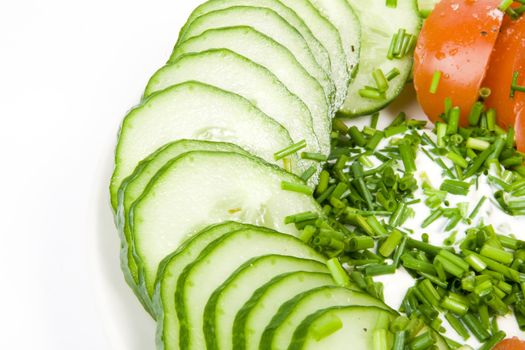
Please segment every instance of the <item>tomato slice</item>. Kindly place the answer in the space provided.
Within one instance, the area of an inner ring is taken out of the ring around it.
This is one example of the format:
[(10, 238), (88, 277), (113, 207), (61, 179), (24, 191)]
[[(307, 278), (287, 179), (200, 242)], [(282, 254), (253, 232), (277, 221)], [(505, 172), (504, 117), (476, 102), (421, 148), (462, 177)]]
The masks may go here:
[(514, 72), (519, 72), (519, 78), (518, 83), (525, 86), (525, 16), (517, 20), (512, 20), (506, 15), (501, 30), (501, 32), (495, 46), (486, 77), (483, 83), (483, 86), (489, 87), (492, 92), (486, 103), (488, 107), (496, 108), (498, 124), (505, 128), (512, 126), (516, 127), (517, 135), (516, 139), (520, 151), (525, 151), (525, 132), (524, 128), (525, 116), (521, 116), (525, 111), (525, 93), (521, 92), (516, 92), (512, 98), (510, 95), (512, 80)]
[(506, 339), (501, 342), (494, 347), (494, 350), (525, 350), (525, 342), (521, 341), (517, 338), (513, 338), (511, 339)]
[[(415, 53), (414, 72), (414, 82), (419, 102), (427, 116), (434, 122), (438, 119), (444, 108), (444, 102), (447, 97), (451, 98), (454, 106), (460, 106), (462, 113), (461, 123), (466, 126), (468, 113), (478, 97), (479, 92), (503, 20), (504, 14), (497, 8), (502, 0), (441, 0), (425, 22), (419, 37)], [(433, 77), (436, 71), (442, 72), (436, 93), (429, 92)]]

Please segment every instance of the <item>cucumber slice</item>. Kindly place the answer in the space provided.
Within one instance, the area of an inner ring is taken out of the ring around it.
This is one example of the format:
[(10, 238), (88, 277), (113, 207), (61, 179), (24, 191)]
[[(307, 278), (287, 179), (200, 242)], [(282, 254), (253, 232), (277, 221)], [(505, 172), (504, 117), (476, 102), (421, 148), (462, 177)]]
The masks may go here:
[(177, 285), (177, 281), (186, 266), (193, 262), (210, 243), (228, 233), (237, 231), (243, 229), (255, 228), (249, 225), (233, 222), (226, 222), (224, 223), (211, 226), (198, 233), (187, 241), (174, 252), (165, 258), (159, 266), (153, 303), (157, 321), (157, 348), (162, 349), (178, 349), (179, 343), (179, 321), (176, 313), (174, 297)]
[[(126, 280), (131, 287), (135, 290), (139, 282), (137, 266), (131, 252), (130, 229), (128, 215), (132, 204), (142, 193), (151, 179), (168, 161), (177, 157), (186, 152), (201, 150), (228, 152), (233, 152), (249, 156), (250, 154), (239, 147), (235, 145), (227, 143), (192, 140), (180, 140), (169, 144), (165, 145), (142, 161), (139, 164), (132, 174), (123, 181), (118, 191), (118, 203), (116, 215), (116, 222), (121, 238), (121, 264)], [(149, 298), (145, 298), (145, 302), (150, 306)]]
[(288, 255), (300, 258), (315, 260), (321, 262), (325, 262), (325, 258), (303, 242), (295, 237), (277, 232), (271, 232), (255, 230), (243, 230), (228, 234), (210, 244), (192, 264), (187, 266), (178, 281), (175, 297), (177, 313), (180, 321), (180, 347), (186, 349), (204, 349), (206, 345), (203, 330), (204, 321), (203, 316), (205, 304), (215, 289), (242, 264), (254, 257), (270, 254)]
[(219, 287), (213, 292), (206, 305), (204, 315), (204, 332), (208, 350), (215, 349), (233, 349), (232, 333), (234, 320), (237, 312), (250, 297), (258, 287), (266, 283), (276, 276), (296, 271), (303, 271), (323, 273), (330, 277), (329, 272), (324, 264), (317, 261), (297, 258), (289, 256), (272, 255), (268, 255), (249, 260), (240, 267)]
[(117, 191), (123, 181), (134, 169), (140, 161), (166, 143), (181, 139), (200, 139), (231, 142), (268, 161), (274, 162), (273, 154), (293, 143), (286, 129), (260, 111), (247, 100), (237, 95), (211, 86), (196, 82), (189, 82), (175, 86), (153, 95), (129, 113), (125, 118), (121, 127), (115, 158), (115, 168), (111, 181), (110, 190), (113, 208), (117, 206)]
[[(387, 7), (384, 0), (370, 0), (365, 3), (359, 0), (348, 0), (356, 12), (361, 22), (362, 30), (361, 58), (358, 73), (348, 91), (348, 96), (340, 112), (346, 116), (358, 116), (372, 113), (381, 109), (388, 104), (401, 93), (412, 70), (413, 58), (412, 52), (401, 59), (388, 60), (387, 56), (392, 38), (399, 29), (404, 28), (408, 34), (418, 35), (421, 24), (421, 19), (418, 12), (417, 1), (413, 0), (398, 1), (397, 8)], [(362, 98), (358, 92), (366, 86), (376, 86), (371, 72), (378, 67), (386, 74), (393, 68), (397, 68), (401, 74), (389, 82), (389, 87), (384, 98), (378, 99)]]
[(307, 316), (319, 310), (336, 306), (348, 306), (352, 305), (369, 306), (374, 306), (386, 310), (390, 310), (385, 304), (365, 293), (360, 292), (341, 287), (325, 286), (302, 293), (298, 295), (281, 306), (264, 331), (261, 338), (260, 349), (287, 349), (291, 343), (294, 331)]
[(277, 309), (284, 303), (298, 294), (312, 289), (333, 284), (333, 280), (331, 276), (324, 273), (295, 272), (276, 277), (264, 285), (257, 289), (247, 302), (242, 307), (236, 315), (233, 328), (233, 349), (240, 350), (258, 350), (260, 341), (264, 328), (269, 324)]
[(318, 204), (311, 196), (281, 189), (281, 182), (285, 181), (299, 185), (304, 183), (301, 179), (279, 168), (268, 164), (256, 158), (243, 156), (235, 153), (215, 152), (189, 152), (167, 163), (152, 179), (143, 193), (133, 204), (129, 213), (134, 256), (139, 267), (139, 276), (144, 280), (140, 282), (148, 295), (152, 295), (155, 278), (159, 264), (163, 258), (174, 250), (185, 240), (203, 228), (211, 224), (230, 220), (251, 223), (275, 229), (296, 236), (298, 232), (294, 225), (284, 223), (284, 217), (301, 212), (320, 212)]
[[(307, 317), (296, 329), (290, 347), (278, 349), (302, 350), (313, 349), (311, 350), (326, 349), (341, 349), (350, 348), (354, 350), (363, 350), (374, 349), (373, 340), (374, 330), (378, 321), (385, 317), (391, 320), (395, 317), (395, 314), (383, 309), (371, 306), (348, 306), (346, 307), (334, 307), (322, 310)], [(314, 331), (334, 318), (339, 319), (342, 324), (342, 328), (327, 336), (320, 339)], [(392, 338), (390, 338), (387, 348), (390, 349), (392, 345)]]
[(326, 73), (331, 73), (331, 68), (329, 55), (325, 48), (312, 33), (310, 29), (300, 17), (292, 10), (276, 0), (212, 0), (206, 2), (195, 9), (190, 16), (181, 31), (181, 37), (184, 37), (184, 33), (193, 20), (207, 13), (214, 11), (236, 6), (247, 6), (265, 8), (273, 10), (285, 20), (289, 24), (294, 27), (305, 40), (310, 50), (313, 54), (316, 60)]
[(361, 30), (359, 21), (351, 6), (348, 4), (347, 0), (309, 0), (319, 11), (326, 18), (336, 27), (339, 32), (342, 42), (347, 61), (347, 65), (352, 77), (355, 73), (359, 62), (364, 62), (360, 58), (361, 34)]
[[(269, 71), (265, 68), (232, 51), (225, 49), (214, 49), (198, 53), (192, 53), (181, 56), (174, 62), (162, 68), (153, 75), (149, 82), (145, 92), (146, 97), (152, 93), (183, 82), (193, 80), (212, 85), (224, 90), (233, 92), (249, 100), (264, 113), (269, 116), (287, 129), (294, 142), (305, 140), (307, 144), (306, 151), (315, 152), (320, 152), (319, 143), (312, 126), (312, 117), (307, 107), (298, 97), (294, 95)], [(299, 163), (299, 169), (305, 170), (315, 163), (311, 161), (301, 161)], [(328, 154), (329, 148), (322, 152)], [(316, 161), (316, 165), (320, 168), (320, 164)]]
[(181, 40), (181, 42), (190, 38), (198, 35), (209, 29), (225, 27), (249, 25), (258, 31), (267, 35), (290, 50), (305, 69), (320, 83), (324, 90), (326, 97), (331, 105), (334, 100), (335, 86), (328, 75), (317, 62), (315, 58), (301, 34), (274, 11), (266, 8), (262, 8), (245, 6), (236, 6), (225, 9), (210, 12), (195, 19), (188, 27)]
[(176, 47), (169, 61), (173, 62), (186, 53), (204, 51), (216, 48), (227, 48), (268, 69), (294, 94), (298, 96), (308, 107), (312, 115), (314, 129), (317, 133), (322, 150), (331, 148), (329, 136), (331, 129), (331, 114), (323, 89), (317, 80), (312, 77), (296, 59), (289, 50), (269, 37), (249, 27), (243, 27), (234, 27), (209, 30), (198, 36), (187, 40)]
[(287, 6), (294, 11), (301, 17), (317, 39), (321, 42), (328, 52), (330, 59), (332, 78), (336, 88), (335, 109), (338, 110), (345, 100), (350, 79), (350, 72), (347, 65), (347, 59), (338, 30), (307, 0), (278, 0), (283, 4)]

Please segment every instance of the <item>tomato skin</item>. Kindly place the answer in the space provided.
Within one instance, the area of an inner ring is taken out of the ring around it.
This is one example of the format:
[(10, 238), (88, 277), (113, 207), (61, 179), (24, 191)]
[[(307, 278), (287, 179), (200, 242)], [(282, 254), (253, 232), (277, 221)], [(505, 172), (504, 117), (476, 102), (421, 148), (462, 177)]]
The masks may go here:
[(487, 74), (485, 79), (482, 85), (490, 88), (492, 92), (490, 97), (486, 101), (487, 106), (496, 109), (498, 124), (505, 129), (512, 126), (516, 128), (516, 138), (518, 147), (521, 151), (525, 151), (525, 115), (525, 93), (520, 92), (516, 92), (513, 98), (510, 97), (510, 90), (514, 72), (519, 71), (519, 77), (518, 83), (525, 86), (525, 16), (517, 20), (511, 20), (507, 15), (503, 23), (500, 34), (496, 43)]
[(525, 350), (525, 342), (521, 341), (517, 338), (512, 338), (510, 339), (506, 339), (501, 342), (495, 346), (493, 350)]
[[(497, 8), (502, 0), (441, 0), (425, 22), (419, 37), (415, 53), (414, 70), (414, 82), (419, 102), (427, 116), (433, 121), (439, 120), (439, 115), (443, 112), (445, 98), (450, 97), (454, 106), (460, 107), (462, 113), (461, 124), (466, 126), (468, 115), (472, 106), (478, 98), (479, 91), (500, 29), (504, 14)], [(436, 70), (442, 73), (438, 88), (435, 94), (429, 92), (433, 77)]]

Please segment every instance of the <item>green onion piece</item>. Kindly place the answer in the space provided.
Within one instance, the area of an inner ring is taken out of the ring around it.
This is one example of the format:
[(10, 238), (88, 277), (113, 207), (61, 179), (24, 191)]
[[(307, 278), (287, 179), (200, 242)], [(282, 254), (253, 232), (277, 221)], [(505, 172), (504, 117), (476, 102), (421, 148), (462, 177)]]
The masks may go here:
[(459, 123), (461, 112), (460, 108), (458, 107), (453, 107), (450, 111), (448, 115), (449, 115), (448, 121), (447, 134), (451, 135), (452, 134), (456, 134), (458, 130)]
[(381, 245), (379, 248), (378, 252), (384, 257), (389, 257), (394, 251), (400, 243), (403, 237), (403, 235), (400, 231), (396, 230), (393, 230), (391, 234), (388, 237)]
[(404, 350), (405, 344), (406, 335), (406, 331), (402, 330), (395, 332), (394, 336), (393, 347), (392, 345), (392, 350)]
[(411, 146), (407, 143), (401, 143), (399, 146), (399, 150), (401, 158), (405, 168), (405, 172), (408, 173), (412, 173), (416, 171), (415, 159), (415, 155), (413, 151)]
[(365, 272), (367, 276), (377, 276), (382, 275), (391, 274), (395, 273), (396, 269), (397, 268), (393, 265), (373, 264), (375, 265), (370, 265), (366, 267)]
[(301, 174), (300, 178), (306, 182), (314, 175), (317, 169), (314, 165), (311, 166)]
[(458, 195), (462, 195), (464, 196), (468, 194), (470, 186), (471, 186), (469, 183), (461, 181), (455, 180), (447, 179), (440, 185), (440, 190), (451, 194)]
[(300, 150), (306, 147), (307, 145), (305, 140), (303, 140), (299, 142), (291, 145), (280, 151), (275, 153), (274, 155), (274, 159), (277, 160), (283, 159), (283, 158), (295, 153)]
[(384, 132), (384, 136), (387, 138), (394, 136), (394, 135), (403, 133), (407, 131), (408, 130), (408, 126), (402, 124), (397, 126), (387, 128)]
[(448, 127), (447, 124), (441, 122), (437, 122), (436, 125), (437, 143), (438, 147), (443, 147), (445, 146), (445, 142), (444, 138), (446, 135)]
[(487, 329), (483, 327), (483, 326), (479, 320), (475, 315), (471, 313), (468, 313), (462, 316), (461, 315), (461, 319), (467, 327), (477, 339), (481, 342), (483, 342), (490, 338), (490, 334)]
[(307, 225), (301, 232), (299, 236), (299, 240), (300, 239), (304, 242), (308, 243), (311, 239), (315, 233), (317, 229), (316, 227), (311, 225)]
[(441, 247), (437, 247), (421, 241), (410, 238), (408, 238), (407, 243), (408, 248), (420, 250), (432, 256), (436, 256), (437, 255), (443, 250)]
[(329, 336), (342, 328), (343, 326), (341, 319), (334, 315), (329, 315), (328, 317), (324, 317), (319, 321), (315, 323), (311, 330), (314, 337), (317, 342)]
[(443, 215), (443, 212), (441, 208), (437, 208), (439, 209), (432, 211), (430, 215), (422, 222), (421, 227), (424, 228), (428, 227), (431, 224)]
[(496, 122), (496, 111), (494, 108), (490, 108), (486, 113), (487, 119), (487, 127), (489, 131), (493, 131), (495, 130)]
[(367, 141), (365, 137), (361, 131), (355, 126), (353, 126), (349, 128), (348, 133), (352, 140), (355, 144), (361, 147), (363, 147), (366, 145)]
[(403, 43), (404, 37), (405, 39), (406, 30), (402, 28), (400, 28), (395, 36), (395, 40), (393, 52), (394, 57), (398, 57), (399, 58), (402, 52)]
[(316, 189), (316, 193), (319, 194), (323, 193), (328, 187), (330, 178), (330, 174), (325, 170), (324, 170), (320, 173), (319, 182), (319, 183)]
[(379, 90), (368, 87), (364, 88), (359, 90), (359, 94), (361, 97), (376, 100), (380, 100), (384, 99), (384, 97), (382, 93)]
[(466, 159), (464, 158), (459, 154), (453, 151), (449, 151), (446, 156), (449, 159), (455, 164), (461, 167), (462, 168), (466, 168), (468, 165), (468, 163)]
[(367, 217), (367, 221), (369, 225), (375, 233), (376, 235), (381, 236), (387, 235), (387, 232), (385, 228), (379, 221), (375, 215), (371, 215)]
[(486, 141), (476, 138), (470, 137), (467, 139), (466, 146), (468, 148), (470, 148), (474, 150), (483, 151), (489, 148), (490, 147), (490, 143)]
[(485, 301), (490, 308), (498, 315), (501, 316), (505, 316), (509, 311), (509, 309), (507, 305), (497, 296), (493, 294), (492, 294), (485, 296)]
[(342, 119), (338, 118), (334, 118), (333, 123), (332, 121), (333, 129), (338, 131), (344, 134), (346, 134), (348, 130), (348, 127)]
[(432, 81), (430, 86), (429, 91), (431, 94), (435, 94), (437, 91), (440, 81), (442, 74), (442, 72), (440, 71), (435, 71), (433, 75)]
[(312, 212), (305, 212), (297, 214), (288, 216), (284, 219), (285, 224), (296, 223), (312, 220), (315, 220), (319, 218), (319, 214)]
[(464, 176), (466, 178), (468, 178), (474, 175), (481, 167), (485, 162), (486, 160), (490, 155), (492, 151), (492, 148), (488, 148), (474, 158), (474, 160), (470, 166), (466, 170)]
[(492, 246), (488, 244), (484, 244), (480, 252), (481, 255), (487, 257), (504, 264), (507, 265), (511, 264), (514, 259), (513, 254), (502, 249), (497, 248)]
[(306, 152), (302, 152), (301, 154), (301, 158), (304, 159), (312, 160), (320, 162), (323, 162), (327, 160), (327, 156), (319, 153)]
[(350, 283), (349, 277), (347, 273), (343, 268), (341, 264), (337, 258), (332, 258), (327, 261), (326, 265), (332, 276), (337, 285), (345, 287), (347, 287)]
[(449, 273), (458, 278), (462, 277), (465, 271), (460, 267), (449, 260), (438, 255), (437, 257), (436, 255), (434, 262), (439, 262), (442, 266), (445, 271)]
[(486, 269), (487, 267), (487, 265), (480, 259), (475, 255), (469, 255), (465, 257), (465, 261), (475, 270), (478, 272), (480, 272)]
[(373, 350), (389, 350), (388, 344), (387, 331), (386, 329), (375, 329), (373, 332)]
[(397, 0), (386, 0), (386, 6), (392, 8), (396, 8), (397, 6)]
[(405, 268), (413, 270), (420, 272), (424, 272), (429, 274), (433, 274), (435, 273), (435, 269), (433, 264), (423, 261), (419, 260), (415, 258), (409, 254), (403, 254), (400, 259), (401, 259), (402, 264)]
[(465, 340), (469, 339), (470, 335), (468, 331), (463, 324), (460, 319), (459, 319), (450, 312), (445, 313), (445, 315), (446, 321), (448, 321), (451, 326), (456, 332), (459, 335)]
[(373, 151), (375, 150), (384, 137), (385, 136), (383, 132), (377, 132), (371, 137), (370, 137), (365, 146), (366, 149)]
[(389, 81), (393, 80), (395, 78), (400, 75), (401, 72), (400, 71), (398, 68), (394, 67), (387, 73), (385, 77)]
[(426, 331), (426, 332), (416, 337), (408, 344), (407, 348), (411, 350), (424, 350), (429, 348), (435, 344), (435, 341), (430, 331)]
[(479, 350), (488, 350), (492, 349), (500, 342), (506, 337), (506, 333), (502, 331), (498, 331), (479, 348)]
[(502, 0), (502, 1), (498, 7), (502, 12), (506, 12), (512, 4), (513, 2), (513, 0)]
[(484, 106), (483, 102), (477, 101), (473, 106), (468, 117), (469, 125), (474, 126), (478, 125), (480, 118), (484, 108)]
[(372, 113), (371, 118), (370, 127), (374, 129), (376, 129), (378, 124), (380, 114), (381, 113), (377, 112), (373, 114)]
[(376, 69), (371, 73), (376, 84), (377, 89), (381, 92), (383, 92), (383, 93), (387, 91), (389, 87), (388, 81), (383, 72), (380, 68)]
[(391, 61), (394, 57), (394, 52), (398, 38), (398, 33), (394, 34), (391, 40), (387, 54), (387, 58)]
[(479, 92), (479, 96), (483, 99), (487, 99), (491, 94), (492, 92), (490, 88), (486, 87), (482, 87)]
[(349, 242), (349, 251), (355, 252), (356, 251), (368, 249), (374, 247), (374, 239), (368, 236), (355, 236), (357, 237), (352, 237)]
[(304, 184), (291, 183), (286, 181), (282, 181), (281, 184), (281, 189), (283, 190), (295, 192), (304, 194), (308, 195), (312, 195), (313, 193), (313, 189), (308, 186)]
[(469, 216), (469, 219), (473, 220), (476, 217), (480, 210), (483, 205), (487, 199), (486, 195), (485, 197), (484, 195), (477, 204), (475, 208), (473, 210)]

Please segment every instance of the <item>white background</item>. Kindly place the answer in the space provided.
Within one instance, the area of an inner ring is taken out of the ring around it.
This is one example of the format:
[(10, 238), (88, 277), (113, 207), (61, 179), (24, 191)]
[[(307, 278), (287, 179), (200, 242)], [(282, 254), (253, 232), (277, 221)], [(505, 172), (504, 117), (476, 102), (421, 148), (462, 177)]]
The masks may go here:
[(138, 101), (149, 76), (166, 61), (183, 21), (198, 1), (176, 0), (135, 1), (131, 0), (88, 1), (60, 0), (37, 1), (0, 0), (0, 280), (0, 349), (83, 349), (142, 350), (153, 349), (153, 322), (149, 321), (125, 285), (118, 269), (118, 243), (116, 233), (111, 225), (106, 189), (111, 169), (111, 158), (119, 123), (126, 111)]

